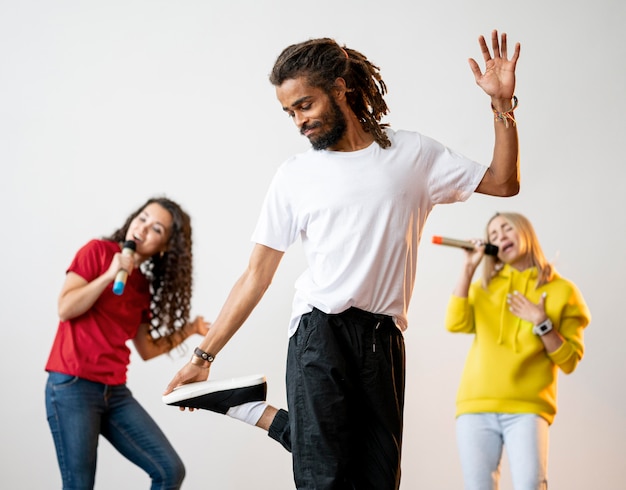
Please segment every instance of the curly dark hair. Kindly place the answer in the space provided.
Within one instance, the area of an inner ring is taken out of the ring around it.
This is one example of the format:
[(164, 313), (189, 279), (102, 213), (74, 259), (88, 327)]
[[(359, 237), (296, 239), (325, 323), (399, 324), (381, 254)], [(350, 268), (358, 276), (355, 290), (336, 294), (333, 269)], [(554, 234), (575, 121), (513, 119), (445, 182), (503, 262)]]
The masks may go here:
[(383, 148), (387, 148), (391, 144), (384, 130), (390, 124), (381, 124), (380, 120), (389, 110), (383, 96), (388, 91), (377, 67), (359, 52), (340, 45), (334, 40), (329, 38), (319, 38), (288, 46), (277, 58), (269, 78), (273, 86), (280, 86), (286, 80), (304, 76), (311, 86), (320, 88), (329, 94), (337, 78), (343, 78), (348, 88), (347, 99), (348, 103), (360, 122), (363, 130), (373, 134), (375, 141)]
[(189, 320), (192, 291), (192, 265), (193, 261), (191, 220), (188, 214), (175, 202), (165, 197), (154, 197), (149, 199), (126, 219), (125, 224), (110, 236), (103, 239), (122, 243), (125, 239), (130, 223), (151, 203), (158, 203), (172, 215), (172, 226), (167, 249), (164, 253), (154, 255), (142, 265), (142, 271), (150, 282), (151, 302), (150, 306), (151, 314), (150, 334), (153, 341), (164, 338), (172, 345), (171, 336), (182, 329)]

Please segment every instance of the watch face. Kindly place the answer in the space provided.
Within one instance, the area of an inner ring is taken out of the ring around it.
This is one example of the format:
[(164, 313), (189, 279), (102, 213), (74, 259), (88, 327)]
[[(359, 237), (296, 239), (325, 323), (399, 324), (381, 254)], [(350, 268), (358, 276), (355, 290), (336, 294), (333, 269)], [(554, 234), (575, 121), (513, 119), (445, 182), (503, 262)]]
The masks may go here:
[(543, 323), (539, 325), (537, 325), (533, 328), (533, 332), (537, 335), (542, 336), (552, 330), (552, 323), (548, 320)]

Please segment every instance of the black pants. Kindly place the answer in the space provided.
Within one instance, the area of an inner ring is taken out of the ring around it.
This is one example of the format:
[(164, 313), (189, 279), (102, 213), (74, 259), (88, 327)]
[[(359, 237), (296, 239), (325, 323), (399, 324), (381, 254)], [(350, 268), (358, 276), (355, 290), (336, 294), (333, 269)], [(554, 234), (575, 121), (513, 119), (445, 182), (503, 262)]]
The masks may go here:
[(287, 366), (287, 393), (289, 413), (281, 410), (273, 421), (268, 434), (292, 451), (294, 478), (298, 490), (395, 490), (399, 488), (404, 396), (405, 354), (403, 336), (390, 317), (352, 308), (340, 314), (328, 315), (316, 309), (302, 317), (298, 329), (289, 342)]

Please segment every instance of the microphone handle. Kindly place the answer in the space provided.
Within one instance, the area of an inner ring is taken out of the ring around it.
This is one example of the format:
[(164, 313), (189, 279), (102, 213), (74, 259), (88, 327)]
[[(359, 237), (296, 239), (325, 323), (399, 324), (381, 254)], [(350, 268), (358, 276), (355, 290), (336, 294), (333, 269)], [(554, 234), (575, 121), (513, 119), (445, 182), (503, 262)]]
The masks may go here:
[[(462, 248), (468, 250), (474, 250), (475, 246), (472, 242), (445, 237), (437, 236), (433, 236), (432, 240), (433, 243), (450, 246)], [(497, 246), (490, 243), (484, 244), (485, 248), (485, 255), (497, 256), (499, 250)]]
[[(127, 270), (122, 269), (117, 272), (114, 282), (113, 287), (113, 293), (117, 295), (123, 294), (128, 274)], [(125, 245), (121, 252), (123, 255), (132, 256), (134, 253), (134, 241), (131, 247)]]
[(121, 295), (123, 293), (128, 275), (127, 271), (122, 269), (116, 275), (115, 280), (113, 286), (113, 293), (117, 295)]
[(475, 247), (473, 243), (469, 241), (465, 241), (446, 237), (439, 237), (433, 242), (443, 245), (452, 246), (462, 248), (468, 250), (474, 250)]

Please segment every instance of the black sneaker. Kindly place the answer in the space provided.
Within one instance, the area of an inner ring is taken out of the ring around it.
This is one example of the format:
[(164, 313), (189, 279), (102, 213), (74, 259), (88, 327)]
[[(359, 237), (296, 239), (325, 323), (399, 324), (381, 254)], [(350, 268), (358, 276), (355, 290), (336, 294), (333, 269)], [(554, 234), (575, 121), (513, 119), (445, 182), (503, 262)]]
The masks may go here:
[(166, 405), (208, 410), (224, 414), (232, 407), (255, 401), (266, 401), (267, 383), (264, 375), (253, 375), (225, 380), (210, 380), (185, 384), (175, 388), (173, 392), (163, 396), (162, 400)]

